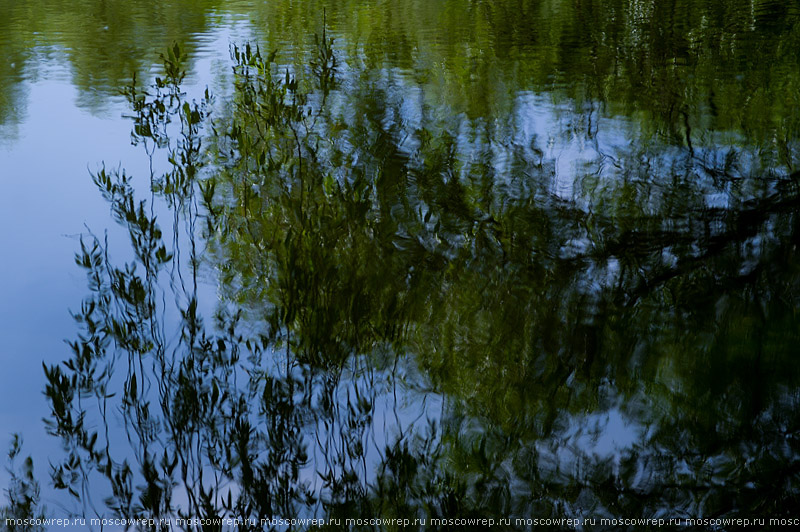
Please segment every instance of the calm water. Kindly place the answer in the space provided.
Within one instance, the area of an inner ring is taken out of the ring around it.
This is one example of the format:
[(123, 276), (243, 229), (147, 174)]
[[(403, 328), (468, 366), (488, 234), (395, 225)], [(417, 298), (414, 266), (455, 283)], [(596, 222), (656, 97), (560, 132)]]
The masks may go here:
[[(0, 0), (0, 243), (4, 257), (0, 271), (0, 428), (24, 435), (50, 514), (171, 516), (175, 507), (232, 516), (580, 518), (798, 517), (800, 342), (798, 243), (800, 236), (800, 3), (771, 1), (565, 2), (556, 1), (130, 2)], [(133, 504), (99, 472), (104, 459), (69, 439), (91, 474), (67, 483), (80, 497), (53, 488), (46, 464), (61, 465), (68, 454), (41, 420), (52, 415), (42, 366), (69, 359), (77, 334), (109, 342), (75, 395), (91, 401), (107, 377), (110, 410), (87, 410), (86, 424), (113, 453), (115, 473), (132, 463)], [(173, 149), (189, 158), (172, 166), (164, 149), (149, 157), (148, 138), (122, 93), (135, 72), (139, 90), (166, 74), (160, 57), (178, 43), (187, 103), (199, 103), (206, 85), (215, 96), (199, 152), (180, 133), (180, 108), (165, 131)], [(131, 252), (129, 234), (150, 234), (120, 212), (124, 186), (108, 203), (90, 177), (104, 166), (134, 175), (133, 190), (163, 228), (168, 253), (161, 269)], [(269, 80), (297, 76), (302, 118), (270, 99), (285, 86), (251, 85), (230, 51), (248, 41), (276, 54), (266, 68)], [(110, 261), (99, 266), (107, 287), (92, 293), (74, 259), (81, 240), (106, 232)], [(172, 500), (149, 489), (141, 469), (162, 455), (181, 461)], [(98, 336), (74, 322), (82, 301), (107, 294), (115, 303), (97, 314), (109, 329)], [(131, 271), (114, 277), (125, 261), (136, 263), (148, 295), (135, 302)], [(194, 296), (205, 328), (188, 318)], [(157, 424), (147, 426), (141, 410), (148, 400)], [(242, 420), (252, 423), (252, 443), (242, 443)], [(212, 216), (201, 193), (213, 181)], [(217, 490), (205, 507), (198, 488)], [(113, 491), (117, 511), (101, 502)], [(101, 370), (116, 359), (114, 378)], [(129, 328), (113, 333), (114, 319)], [(236, 504), (224, 507), (229, 488)]]

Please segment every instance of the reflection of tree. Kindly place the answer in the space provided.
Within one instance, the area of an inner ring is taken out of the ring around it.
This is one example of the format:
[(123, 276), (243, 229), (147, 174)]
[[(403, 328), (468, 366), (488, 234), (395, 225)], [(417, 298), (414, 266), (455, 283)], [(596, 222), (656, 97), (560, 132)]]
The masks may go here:
[(0, 68), (0, 124), (20, 117), (20, 85), (24, 80), (36, 79), (43, 75), (38, 71), (53, 66), (42, 63), (55, 59), (63, 59), (70, 69), (73, 83), (79, 91), (79, 105), (95, 109), (104, 107), (109, 99), (118, 95), (119, 88), (129, 80), (132, 72), (148, 73), (156, 53), (175, 40), (192, 53), (196, 45), (194, 36), (208, 31), (208, 12), (215, 7), (214, 2), (151, 2), (137, 1), (125, 2), (41, 0), (34, 2), (12, 2), (4, 6), (4, 15), (0, 23), (0, 54), (3, 58)]
[[(431, 329), (419, 351), (450, 393), (463, 398), (467, 415), (477, 415), (497, 433), (488, 437), (502, 447), (500, 463), (509, 458), (519, 459), (514, 475), (528, 481), (527, 500), (565, 498), (572, 508), (626, 515), (664, 511), (690, 516), (735, 512), (788, 512), (797, 493), (792, 468), (797, 462), (796, 446), (786, 444), (785, 433), (797, 425), (793, 414), (798, 377), (793, 355), (797, 339), (793, 289), (797, 282), (793, 261), (797, 202), (796, 192), (775, 193), (768, 198), (740, 200), (723, 211), (706, 207), (704, 197), (687, 189), (677, 205), (667, 200), (654, 208), (647, 181), (621, 206), (634, 212), (579, 213), (558, 201), (541, 201), (545, 208), (493, 214), (500, 242), (522, 242), (519, 260), (494, 260), (442, 294), (443, 307), (430, 315), (441, 324)], [(601, 412), (617, 404), (644, 434), (632, 450), (624, 453), (619, 469), (595, 460), (572, 434), (588, 413)], [(445, 357), (425, 356), (445, 341)], [(553, 460), (568, 449), (577, 456), (566, 462)], [(623, 197), (626, 185), (613, 185), (613, 193)], [(649, 185), (666, 186), (650, 174)], [(554, 446), (542, 454), (541, 443)]]
[[(208, 31), (212, 13), (246, 15), (259, 35), (302, 67), (311, 53), (308, 36), (318, 29), (323, 8), (331, 29), (337, 34), (345, 63), (374, 69), (390, 65), (423, 85), (432, 106), (449, 105), (455, 113), (477, 119), (507, 114), (518, 92), (547, 89), (580, 101), (601, 101), (613, 111), (633, 117), (660, 140), (703, 143), (708, 131), (725, 131), (773, 141), (778, 155), (784, 157), (800, 126), (795, 111), (800, 84), (795, 50), (800, 49), (797, 7), (756, 0), (738, 0), (721, 3), (710, 0), (571, 2), (504, 0), (485, 2), (400, 0), (393, 2), (302, 2), (280, 1), (226, 6), (215, 2), (124, 2), (42, 0), (29, 4), (12, 3), (0, 25), (2, 54), (19, 68), (31, 59), (32, 49), (60, 50), (66, 54), (83, 104), (99, 108), (133, 72), (147, 71), (156, 51), (175, 39), (192, 55), (198, 36)], [(19, 82), (18, 71), (0, 72), (0, 87), (13, 86)], [(7, 112), (11, 105), (0, 100), (0, 121)], [(16, 92), (3, 90), (0, 99)]]
[[(423, 119), (412, 128), (402, 91), (379, 72), (350, 73), (348, 93), (336, 91), (336, 61), (324, 36), (318, 43), (310, 92), (251, 47), (235, 50), (235, 101), (216, 124), (211, 151), (201, 150), (207, 106), (182, 101), (179, 48), (167, 55), (167, 76), (150, 95), (128, 92), (137, 116), (134, 136), (149, 146), (169, 146), (172, 168), (152, 180), (153, 192), (168, 202), (177, 228), (189, 228), (168, 246), (148, 207), (135, 201), (131, 179), (102, 172), (94, 178), (132, 239), (135, 261), (119, 268), (109, 260), (108, 245), (97, 240), (84, 246), (77, 260), (89, 273), (91, 293), (77, 317), (83, 329), (65, 366), (47, 368), (51, 431), (63, 439), (68, 452), (53, 478), (91, 510), (87, 481), (98, 476), (109, 479), (112, 511), (127, 516), (199, 515), (262, 518), (320, 511), (342, 519), (356, 515), (451, 517), (581, 514), (699, 516), (787, 512), (797, 497), (796, 402), (799, 375), (792, 358), (797, 341), (795, 248), (799, 191), (790, 164), (769, 166), (768, 147), (746, 145), (730, 151), (652, 142), (587, 163), (568, 198), (553, 188), (554, 164), (510, 129), (476, 126), (455, 130)], [(639, 438), (615, 460), (591, 453), (604, 424), (594, 432), (581, 426), (617, 408)], [(198, 282), (201, 255), (218, 274), (224, 300), (213, 331), (201, 321)], [(419, 397), (425, 389), (444, 396), (445, 409), (429, 428), (403, 420), (396, 396)], [(112, 409), (120, 411), (132, 450), (110, 435)], [(164, 301), (178, 301), (180, 335), (171, 334)]]
[(0, 53), (3, 57), (3, 62), (0, 62), (0, 125), (16, 125), (22, 117), (22, 101), (24, 97), (19, 86), (25, 66), (25, 52), (24, 47), (12, 37), (14, 34), (9, 26), (13, 17), (5, 16), (0, 22), (0, 34), (5, 35), (4, 40), (0, 40)]
[(435, 105), (448, 105), (472, 118), (505, 115), (519, 90), (553, 90), (580, 101), (599, 101), (609, 104), (613, 113), (622, 113), (642, 121), (646, 129), (664, 141), (685, 140), (687, 131), (702, 138), (708, 131), (740, 131), (769, 140), (777, 133), (790, 134), (773, 140), (779, 145), (797, 136), (798, 126), (796, 112), (798, 88), (797, 51), (800, 41), (797, 7), (756, 0), (737, 0), (723, 3), (702, 0), (566, 2), (509, 0), (486, 2), (404, 0), (392, 3), (351, 1), (343, 2), (273, 2), (260, 4), (253, 16), (272, 44), (292, 43), (318, 29), (320, 8), (325, 5), (332, 30), (344, 40), (340, 46), (349, 64), (365, 64), (369, 67), (398, 66), (425, 86)]
[[(730, 150), (726, 156), (657, 146), (620, 157), (612, 174), (588, 171), (581, 194), (569, 201), (550, 191), (551, 171), (519, 147), (509, 177), (497, 174), (492, 149), (459, 155), (455, 138), (401, 130), (402, 111), (385, 107), (386, 93), (373, 89), (356, 94), (352, 119), (325, 128), (330, 161), (359, 161), (316, 169), (323, 186), (283, 185), (297, 196), (277, 211), (273, 193), (259, 185), (254, 196), (242, 186), (239, 205), (266, 210), (267, 227), (234, 247), (248, 263), (298, 255), (292, 264), (255, 270), (279, 276), (263, 286), (285, 288), (276, 311), (325, 316), (326, 326), (300, 319), (284, 323), (303, 339), (353, 323), (369, 324), (371, 342), (386, 338), (381, 318), (392, 312), (389, 322), (404, 323), (401, 343), (414, 354), (436, 389), (467, 405), (462, 415), (483, 420), (502, 442), (472, 443), (458, 463), (478, 460), (494, 476), (506, 459), (519, 456), (518, 478), (554, 484), (558, 492), (532, 488), (532, 500), (569, 501), (569, 492), (582, 496), (576, 505), (589, 505), (588, 487), (608, 512), (667, 509), (693, 515), (735, 511), (765, 511), (765, 503), (790, 508), (796, 489), (782, 480), (783, 495), (760, 496), (776, 463), (793, 464), (797, 458), (777, 437), (775, 417), (786, 417), (783, 426), (795, 426), (792, 410), (798, 376), (791, 356), (796, 342), (793, 289), (797, 282), (793, 261), (797, 204), (796, 176), (780, 175), (758, 163), (732, 164), (750, 156)], [(588, 463), (589, 470), (552, 471), (545, 480), (546, 467), (530, 469), (533, 442), (561, 442), (585, 412), (602, 412), (616, 400), (635, 427), (649, 428), (648, 437), (625, 457), (626, 470)], [(317, 208), (333, 219), (355, 197), (361, 202), (356, 227), (371, 229), (365, 236), (347, 222), (320, 224)], [(310, 226), (308, 253), (282, 248), (287, 228)], [(238, 154), (242, 160), (257, 160), (258, 150), (274, 144), (268, 135)], [(509, 483), (499, 478), (478, 508), (497, 507), (497, 490)], [(311, 291), (287, 279), (314, 279)], [(235, 267), (236, 274), (254, 275), (250, 269)], [(247, 286), (246, 280), (232, 281), (237, 290)], [(351, 278), (359, 281), (337, 293)], [(254, 175), (271, 175), (255, 166)], [(333, 131), (348, 131), (339, 141)], [(375, 276), (358, 273), (374, 267)], [(353, 298), (368, 292), (367, 302)], [(388, 298), (378, 290), (389, 285)]]
[(22, 441), (18, 434), (14, 434), (8, 454), (9, 463), (7, 470), (10, 475), (9, 485), (5, 491), (7, 505), (0, 507), (0, 516), (4, 529), (12, 532), (21, 531), (39, 532), (46, 529), (35, 520), (44, 518), (45, 509), (41, 504), (39, 482), (35, 479), (33, 459), (27, 457), (21, 467), (17, 468), (15, 462), (22, 450)]

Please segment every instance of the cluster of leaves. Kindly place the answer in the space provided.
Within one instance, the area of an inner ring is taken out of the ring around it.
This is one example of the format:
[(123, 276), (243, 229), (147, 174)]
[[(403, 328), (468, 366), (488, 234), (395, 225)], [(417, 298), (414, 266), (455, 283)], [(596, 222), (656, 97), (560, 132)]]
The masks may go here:
[(41, 502), (40, 491), (40, 486), (34, 475), (34, 465), (31, 457), (26, 457), (20, 469), (16, 468), (16, 460), (22, 451), (22, 440), (19, 435), (14, 433), (8, 454), (8, 465), (7, 470), (10, 475), (9, 485), (6, 491), (7, 505), (0, 507), (0, 525), (10, 532), (44, 532), (44, 527), (37, 523), (44, 518), (46, 510)]

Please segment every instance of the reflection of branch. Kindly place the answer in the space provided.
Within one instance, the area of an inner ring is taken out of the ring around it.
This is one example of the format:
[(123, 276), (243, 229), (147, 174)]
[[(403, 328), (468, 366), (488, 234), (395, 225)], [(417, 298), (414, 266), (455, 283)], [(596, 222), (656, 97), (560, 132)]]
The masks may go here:
[[(758, 230), (771, 216), (800, 208), (800, 196), (776, 200), (774, 196), (767, 200), (753, 200), (745, 204), (748, 208), (734, 213), (724, 209), (710, 209), (706, 212), (712, 215), (706, 218), (706, 222), (713, 220), (734, 217), (730, 223), (731, 229), (709, 238), (705, 246), (706, 252), (696, 257), (681, 260), (677, 266), (649, 279), (644, 279), (629, 294), (628, 305), (633, 305), (637, 300), (657, 287), (675, 278), (686, 274), (700, 267), (713, 258), (722, 254), (731, 244), (743, 242), (757, 234)], [(753, 282), (762, 268), (760, 264), (747, 273), (730, 278), (728, 281)], [(696, 243), (696, 240), (689, 236), (683, 238), (684, 243)], [(672, 236), (681, 237), (679, 233), (663, 234), (662, 237)], [(669, 245), (676, 243), (667, 239)], [(664, 244), (664, 240), (655, 242)]]

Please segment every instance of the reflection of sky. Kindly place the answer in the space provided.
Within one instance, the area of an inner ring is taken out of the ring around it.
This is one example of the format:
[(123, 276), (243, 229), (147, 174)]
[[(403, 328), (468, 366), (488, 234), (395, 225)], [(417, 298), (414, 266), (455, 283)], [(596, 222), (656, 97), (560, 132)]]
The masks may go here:
[[(68, 357), (69, 348), (64, 341), (74, 339), (77, 329), (68, 309), (78, 309), (87, 292), (83, 271), (74, 263), (74, 254), (79, 249), (78, 236), (90, 229), (101, 237), (106, 229), (118, 260), (126, 250), (128, 240), (124, 231), (112, 222), (108, 205), (99, 194), (89, 175), (104, 163), (109, 170), (124, 166), (127, 173), (136, 176), (147, 175), (147, 160), (143, 148), (130, 145), (131, 121), (121, 118), (127, 107), (121, 97), (111, 100), (103, 116), (94, 116), (80, 102), (78, 91), (70, 84), (66, 71), (50, 66), (47, 77), (25, 82), (28, 109), (20, 124), (0, 125), (0, 225), (3, 229), (0, 241), (0, 336), (3, 340), (0, 350), (0, 444), (4, 456), (12, 433), (21, 432), (25, 442), (22, 455), (33, 455), (37, 476), (45, 493), (50, 483), (46, 455), (59, 448), (57, 440), (46, 435), (42, 420), (47, 414), (42, 363), (54, 364)], [(228, 56), (228, 33), (207, 35), (200, 50), (208, 56), (196, 64), (197, 77), (211, 79), (212, 68)], [(8, 486), (8, 475), (4, 467), (0, 469), (0, 486)], [(51, 503), (49, 509), (57, 511), (58, 506)]]
[[(110, 167), (124, 160), (133, 172), (144, 169), (136, 164), (138, 151), (130, 145), (130, 127), (126, 121), (93, 117), (75, 106), (76, 91), (64, 81), (42, 81), (29, 87), (30, 106), (16, 138), (11, 144), (0, 145), (0, 225), (4, 228), (0, 242), (4, 259), (0, 268), (0, 335), (3, 339), (0, 355), (3, 370), (0, 374), (0, 444), (5, 451), (11, 432), (21, 432), (25, 441), (24, 454), (31, 453), (43, 490), (49, 483), (46, 455), (58, 447), (57, 440), (46, 435), (41, 419), (48, 411), (43, 391), (44, 377), (41, 362), (52, 364), (64, 359), (69, 352), (63, 340), (74, 337), (76, 330), (68, 309), (78, 308), (85, 293), (85, 281), (73, 258), (78, 245), (77, 236), (89, 227), (101, 233), (107, 227), (112, 238), (118, 228), (109, 224), (108, 207), (97, 192), (89, 176), (89, 169), (96, 169), (103, 157)], [(0, 484), (7, 487), (7, 474), (4, 468), (0, 473)]]

